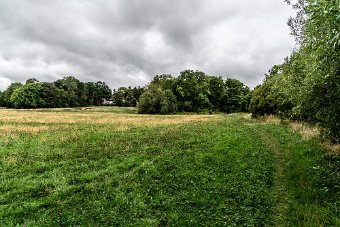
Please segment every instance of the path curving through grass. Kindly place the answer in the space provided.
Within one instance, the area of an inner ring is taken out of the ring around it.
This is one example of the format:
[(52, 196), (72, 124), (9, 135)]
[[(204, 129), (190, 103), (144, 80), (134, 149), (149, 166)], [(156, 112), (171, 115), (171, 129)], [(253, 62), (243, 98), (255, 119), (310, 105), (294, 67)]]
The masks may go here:
[(284, 156), (284, 152), (278, 143), (276, 138), (273, 137), (270, 132), (266, 131), (262, 129), (258, 131), (260, 138), (263, 142), (274, 155), (275, 170), (273, 178), (273, 183), (271, 195), (273, 203), (272, 214), (273, 214), (269, 223), (274, 226), (282, 226), (286, 221), (288, 213), (289, 201), (289, 193), (286, 184), (287, 181), (285, 172), (286, 170), (285, 165), (286, 161)]

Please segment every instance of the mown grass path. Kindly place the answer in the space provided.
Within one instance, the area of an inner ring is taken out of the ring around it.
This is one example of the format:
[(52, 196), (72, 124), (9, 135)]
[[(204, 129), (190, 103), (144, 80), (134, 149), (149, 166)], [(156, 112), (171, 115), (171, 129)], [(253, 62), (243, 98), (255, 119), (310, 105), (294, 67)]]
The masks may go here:
[(272, 200), (272, 211), (267, 220), (266, 225), (275, 226), (312, 226), (339, 225), (340, 221), (339, 217), (340, 192), (339, 188), (340, 180), (340, 167), (339, 156), (327, 153), (320, 145), (319, 141), (315, 139), (309, 140), (304, 139), (304, 136), (292, 132), (290, 128), (285, 125), (270, 124), (259, 121), (252, 121), (251, 124), (245, 123), (252, 133), (257, 134), (264, 146), (272, 152), (274, 156), (275, 170), (273, 177), (273, 181), (271, 195), (267, 198)]
[(316, 141), (305, 141), (298, 135), (285, 126), (273, 125), (250, 119), (245, 114), (219, 115), (188, 115), (166, 116), (137, 115), (130, 112), (125, 116), (121, 109), (116, 114), (114, 109), (107, 108), (90, 112), (74, 111), (68, 113), (52, 112), (12, 111), (0, 110), (0, 171), (0, 226), (67, 226), (71, 225), (100, 226), (220, 226), (297, 225), (330, 225), (339, 223), (338, 193), (339, 178), (337, 166), (338, 158), (326, 155)]
[(276, 138), (273, 137), (271, 133), (262, 129), (257, 131), (259, 137), (268, 148), (268, 149), (272, 151), (274, 155), (275, 171), (273, 175), (273, 183), (271, 195), (273, 203), (272, 211), (272, 215), (268, 220), (271, 226), (283, 226), (286, 221), (288, 213), (289, 199), (289, 193), (286, 184), (285, 164), (286, 160), (285, 161), (284, 153), (282, 149), (278, 143)]

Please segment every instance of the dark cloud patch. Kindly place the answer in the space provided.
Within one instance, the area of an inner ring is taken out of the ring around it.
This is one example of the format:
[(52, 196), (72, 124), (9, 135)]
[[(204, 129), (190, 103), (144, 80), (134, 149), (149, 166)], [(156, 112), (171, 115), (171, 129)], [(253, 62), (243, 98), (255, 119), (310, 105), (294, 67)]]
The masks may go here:
[(11, 81), (23, 81), (33, 76), (42, 81), (52, 81), (64, 76), (73, 75), (84, 81), (106, 81), (111, 87), (145, 85), (155, 74), (170, 73), (176, 76), (182, 70), (189, 68), (196, 70), (204, 70), (207, 74), (236, 77), (251, 87), (261, 82), (263, 75), (272, 65), (280, 63), (291, 52), (293, 45), (286, 22), (292, 10), (281, 0), (264, 0), (260, 1), (244, 0), (235, 1), (229, 0), (175, 0), (171, 1), (161, 0), (96, 0), (73, 0), (69, 1), (55, 0), (48, 1), (42, 0), (0, 0), (0, 89), (4, 89)]

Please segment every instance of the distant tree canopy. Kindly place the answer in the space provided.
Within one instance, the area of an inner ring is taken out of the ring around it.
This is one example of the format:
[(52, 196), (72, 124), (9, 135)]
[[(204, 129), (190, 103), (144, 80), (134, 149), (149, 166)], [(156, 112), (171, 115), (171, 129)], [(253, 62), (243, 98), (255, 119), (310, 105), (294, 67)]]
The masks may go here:
[(155, 114), (158, 113), (165, 114), (170, 113), (174, 113), (177, 111), (176, 96), (172, 93), (173, 92), (169, 89), (164, 90), (161, 86), (151, 86), (141, 95), (139, 104), (138, 105), (138, 112), (141, 113)]
[(268, 114), (275, 114), (284, 118), (302, 120), (316, 123), (322, 126), (324, 136), (329, 138), (335, 142), (340, 142), (340, 16), (340, 9), (339, 0), (300, 0), (292, 5), (297, 11), (296, 17), (290, 18), (288, 23), (299, 47), (290, 57), (285, 59), (284, 63), (274, 66), (269, 72), (262, 84), (256, 87), (253, 92), (250, 104), (250, 110), (254, 116)]
[(26, 84), (40, 82), (35, 78), (30, 78), (26, 80)]
[(220, 77), (206, 75), (204, 72), (199, 71), (185, 70), (177, 77), (168, 74), (156, 75), (147, 87), (121, 87), (117, 90), (113, 90), (113, 97), (117, 106), (138, 106), (138, 113), (144, 113), (155, 114), (159, 113), (163, 114), (181, 112), (221, 111), (229, 113), (234, 112), (247, 111), (250, 100), (250, 89), (241, 82), (235, 79), (230, 79), (224, 80)]
[(0, 89), (0, 107), (3, 106), (5, 106), (4, 97), (3, 98), (3, 93)]
[(144, 88), (142, 87), (136, 87), (132, 88), (131, 86), (127, 87), (121, 87), (117, 90), (114, 90), (113, 93), (113, 97), (115, 101), (115, 105), (122, 107), (128, 107), (133, 106), (131, 107), (136, 107), (141, 95), (144, 91)]
[(156, 75), (140, 98), (140, 101), (138, 105), (138, 113), (173, 113), (179, 111), (193, 112), (212, 111), (221, 111), (229, 113), (234, 112), (247, 111), (250, 98), (250, 89), (241, 82), (235, 79), (228, 79), (225, 81), (220, 77), (206, 75), (204, 72), (199, 71), (185, 70), (177, 77), (173, 77), (170, 75)]
[(89, 105), (100, 105), (102, 101), (102, 98), (109, 98), (112, 96), (112, 92), (111, 90), (105, 82), (97, 81), (99, 82), (89, 82), (85, 83), (85, 87), (87, 88), (87, 92), (88, 92), (86, 97), (87, 97), (86, 101), (88, 104)]
[(84, 83), (75, 78), (76, 77), (69, 76), (51, 83), (44, 82), (40, 82), (34, 78), (31, 78), (27, 80), (25, 85), (18, 83), (13, 83), (4, 91), (0, 93), (0, 106), (20, 108), (34, 108), (57, 107), (75, 107), (93, 105), (100, 105), (102, 98), (111, 98), (112, 92), (110, 88), (105, 83), (100, 81), (96, 82), (90, 82)]
[(45, 106), (45, 101), (42, 96), (42, 92), (43, 88), (42, 83), (36, 82), (34, 83), (29, 83), (14, 90), (13, 94), (11, 96), (10, 101), (13, 105), (15, 107), (24, 108), (28, 108), (33, 107), (33, 108), (37, 107), (41, 107)]
[(167, 74), (160, 75), (156, 75), (147, 87), (121, 87), (112, 91), (104, 82), (82, 82), (72, 76), (65, 77), (57, 80), (51, 83), (45, 82), (40, 82), (34, 78), (27, 79), (25, 84), (17, 83), (12, 83), (7, 89), (0, 93), (0, 106), (14, 108), (42, 108), (65, 107), (76, 107), (94, 105), (101, 105), (104, 98), (113, 100), (114, 105), (125, 107), (138, 106), (138, 113), (163, 114), (181, 112), (195, 112), (222, 111), (227, 113), (247, 111), (250, 98), (250, 89), (241, 82), (235, 79), (231, 79), (223, 80), (222, 77), (210, 76), (200, 71), (184, 70), (177, 78)]
[(1, 98), (3, 101), (3, 106), (8, 107), (13, 107), (13, 104), (10, 99), (11, 99), (12, 94), (13, 94), (16, 89), (22, 87), (20, 86), (24, 86), (20, 83), (16, 82), (12, 83), (11, 83), (9, 87), (3, 92), (2, 93), (2, 98)]

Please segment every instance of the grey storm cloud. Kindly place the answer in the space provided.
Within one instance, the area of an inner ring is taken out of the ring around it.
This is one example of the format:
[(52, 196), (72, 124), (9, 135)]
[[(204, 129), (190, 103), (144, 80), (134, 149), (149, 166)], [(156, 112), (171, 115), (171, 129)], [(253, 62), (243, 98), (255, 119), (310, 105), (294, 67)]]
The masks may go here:
[(0, 90), (15, 81), (23, 82), (30, 77), (34, 77), (41, 81), (52, 81), (65, 76), (72, 75), (83, 81), (104, 81), (112, 87), (146, 85), (156, 74), (167, 74), (178, 75), (180, 71), (187, 69), (201, 70), (210, 75), (236, 78), (252, 87), (260, 83), (264, 74), (275, 64), (281, 63), (285, 57), (291, 53), (294, 44), (285, 21), (294, 13), (282, 0), (169, 0), (50, 0), (0, 0)]

